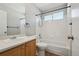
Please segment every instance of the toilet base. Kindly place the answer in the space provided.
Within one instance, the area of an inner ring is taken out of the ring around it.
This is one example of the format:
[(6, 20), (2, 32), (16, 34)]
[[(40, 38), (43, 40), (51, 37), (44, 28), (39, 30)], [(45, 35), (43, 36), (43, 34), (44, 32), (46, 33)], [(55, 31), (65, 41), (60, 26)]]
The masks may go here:
[(45, 56), (45, 51), (39, 51), (38, 54), (40, 56)]

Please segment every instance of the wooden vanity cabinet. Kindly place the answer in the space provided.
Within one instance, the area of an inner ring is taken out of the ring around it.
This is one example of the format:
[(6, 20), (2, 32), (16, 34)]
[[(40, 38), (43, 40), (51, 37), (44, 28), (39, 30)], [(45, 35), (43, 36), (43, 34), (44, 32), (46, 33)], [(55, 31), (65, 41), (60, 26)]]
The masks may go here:
[(36, 40), (35, 39), (31, 41), (30, 41), (18, 46), (5, 51), (0, 53), (0, 56), (35, 56), (36, 54)]

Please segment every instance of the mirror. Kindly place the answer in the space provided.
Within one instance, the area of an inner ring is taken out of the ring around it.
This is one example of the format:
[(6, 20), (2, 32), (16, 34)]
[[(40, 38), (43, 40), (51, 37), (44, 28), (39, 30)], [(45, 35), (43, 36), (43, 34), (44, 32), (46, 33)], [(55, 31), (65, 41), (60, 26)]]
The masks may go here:
[(25, 4), (23, 3), (0, 3), (0, 36), (4, 36), (13, 35), (18, 35), (22, 34), (25, 35), (25, 25), (26, 27), (25, 22), (26, 24), (25, 17)]

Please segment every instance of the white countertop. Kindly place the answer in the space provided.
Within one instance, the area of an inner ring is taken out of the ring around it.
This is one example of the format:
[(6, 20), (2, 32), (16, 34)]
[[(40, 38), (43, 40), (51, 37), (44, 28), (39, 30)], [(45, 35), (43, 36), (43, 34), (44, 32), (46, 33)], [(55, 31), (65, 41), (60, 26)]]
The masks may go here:
[(23, 37), (19, 37), (15, 39), (10, 39), (0, 40), (0, 52), (2, 52), (6, 50), (10, 49), (17, 46), (29, 41), (34, 40), (32, 39), (36, 39), (36, 37), (34, 36), (25, 36)]

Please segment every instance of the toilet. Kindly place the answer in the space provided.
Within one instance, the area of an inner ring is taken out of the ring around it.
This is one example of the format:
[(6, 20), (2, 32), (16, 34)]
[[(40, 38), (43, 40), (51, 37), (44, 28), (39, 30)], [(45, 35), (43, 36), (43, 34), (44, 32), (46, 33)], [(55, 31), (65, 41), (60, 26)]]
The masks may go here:
[(45, 50), (47, 47), (47, 43), (41, 41), (41, 37), (40, 39), (39, 35), (34, 35), (36, 38), (36, 43), (38, 50), (37, 56), (38, 55), (39, 56), (45, 56)]
[(47, 48), (47, 44), (43, 42), (39, 42), (38, 44), (37, 42), (37, 46), (39, 50), (38, 53), (39, 56), (45, 56), (45, 49)]

